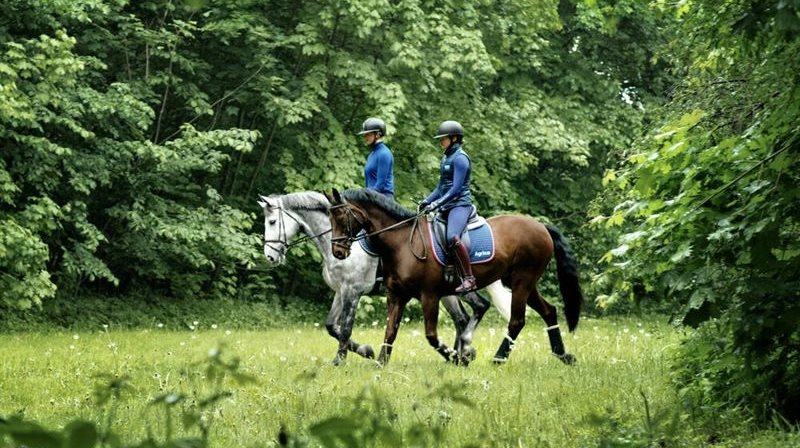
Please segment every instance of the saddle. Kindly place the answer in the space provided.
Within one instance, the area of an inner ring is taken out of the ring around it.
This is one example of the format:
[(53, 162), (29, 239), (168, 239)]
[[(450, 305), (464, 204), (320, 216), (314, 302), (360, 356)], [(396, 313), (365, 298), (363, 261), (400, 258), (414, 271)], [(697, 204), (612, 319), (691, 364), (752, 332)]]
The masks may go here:
[[(487, 262), (492, 260), (494, 256), (494, 247), (493, 234), (490, 227), (485, 219), (477, 214), (474, 205), (465, 229), (460, 236), (461, 241), (469, 248), (469, 252), (471, 264), (478, 264)], [(429, 223), (429, 230), (431, 237), (431, 246), (438, 263), (444, 266), (451, 264), (450, 255), (448, 252), (448, 243), (446, 240), (447, 221), (438, 213), (434, 220)]]
[[(433, 221), (432, 229), (433, 228), (434, 239), (441, 247), (448, 248), (448, 243), (446, 240), (447, 220), (443, 217), (441, 213), (437, 213)], [(468, 219), (467, 226), (459, 237), (463, 243), (469, 246), (470, 242), (469, 235), (469, 230), (478, 228), (486, 224), (485, 219), (477, 214), (476, 207), (473, 205)]]

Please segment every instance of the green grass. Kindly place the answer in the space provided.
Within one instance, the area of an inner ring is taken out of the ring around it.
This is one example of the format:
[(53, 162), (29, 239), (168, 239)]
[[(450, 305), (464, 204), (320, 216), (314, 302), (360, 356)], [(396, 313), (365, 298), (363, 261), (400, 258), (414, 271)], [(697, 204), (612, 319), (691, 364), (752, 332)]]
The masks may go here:
[[(345, 366), (330, 366), (336, 344), (319, 324), (261, 331), (228, 330), (201, 323), (195, 331), (166, 331), (156, 328), (134, 331), (97, 328), (94, 332), (13, 333), (0, 336), (3, 352), (0, 370), (0, 415), (23, 413), (25, 417), (57, 429), (75, 417), (103, 423), (105, 412), (93, 403), (93, 386), (101, 374), (129, 375), (133, 388), (117, 409), (113, 427), (126, 441), (143, 440), (149, 431), (161, 438), (165, 429), (163, 409), (147, 403), (167, 392), (182, 392), (190, 396), (212, 393), (196, 362), (204, 360), (211, 348), (222, 345), (225, 357), (239, 356), (243, 372), (255, 377), (255, 383), (225, 387), (234, 394), (206, 416), (212, 422), (210, 439), (213, 447), (275, 446), (281, 426), (289, 435), (318, 444), (309, 434), (309, 427), (328, 418), (371, 413), (403, 437), (404, 446), (419, 428), (431, 445), (435, 436), (443, 446), (528, 446), (547, 447), (598, 446), (598, 441), (617, 432), (635, 438), (642, 431), (658, 432), (646, 421), (645, 398), (652, 416), (674, 407), (675, 395), (668, 382), (668, 351), (679, 342), (679, 333), (661, 321), (627, 319), (584, 319), (575, 335), (565, 335), (566, 348), (578, 357), (578, 365), (568, 368), (549, 354), (547, 338), (539, 319), (530, 318), (507, 365), (496, 367), (489, 362), (505, 331), (494, 323), (479, 327), (474, 342), (479, 358), (467, 368), (445, 364), (424, 339), (421, 323), (402, 324), (390, 365), (378, 370), (370, 361), (351, 354)], [(354, 338), (377, 347), (382, 339), (382, 328), (356, 328)], [(450, 324), (443, 320), (439, 333), (449, 346), (454, 336)], [(357, 404), (359, 394), (368, 398)]]

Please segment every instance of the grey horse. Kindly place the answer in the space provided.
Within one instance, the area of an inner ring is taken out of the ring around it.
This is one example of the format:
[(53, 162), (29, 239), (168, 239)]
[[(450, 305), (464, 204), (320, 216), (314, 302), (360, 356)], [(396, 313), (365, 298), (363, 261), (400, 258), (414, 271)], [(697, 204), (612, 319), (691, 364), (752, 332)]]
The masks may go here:
[[(330, 233), (330, 222), (327, 214), (330, 203), (324, 195), (313, 191), (307, 191), (281, 195), (261, 196), (258, 202), (264, 212), (264, 253), (269, 265), (283, 264), (288, 249), (299, 241), (308, 239), (313, 241), (323, 258), (323, 276), (326, 283), (335, 293), (332, 305), (326, 320), (326, 328), (329, 334), (340, 342), (333, 364), (339, 366), (346, 358), (348, 351), (352, 351), (366, 358), (374, 359), (374, 351), (369, 345), (356, 343), (351, 338), (357, 304), (361, 296), (369, 292), (374, 286), (378, 258), (367, 254), (358, 243), (354, 245), (350, 257), (344, 260), (337, 259), (331, 254)], [(472, 340), (472, 334), (477, 323), (488, 308), (488, 304), (481, 296), (472, 295), (467, 301), (474, 311), (475, 317), (471, 320), (456, 296), (442, 297), (442, 302), (456, 325), (456, 345)], [(506, 320), (510, 319), (511, 294), (497, 281), (487, 288), (492, 302)], [(301, 231), (305, 236), (292, 242), (293, 238)]]

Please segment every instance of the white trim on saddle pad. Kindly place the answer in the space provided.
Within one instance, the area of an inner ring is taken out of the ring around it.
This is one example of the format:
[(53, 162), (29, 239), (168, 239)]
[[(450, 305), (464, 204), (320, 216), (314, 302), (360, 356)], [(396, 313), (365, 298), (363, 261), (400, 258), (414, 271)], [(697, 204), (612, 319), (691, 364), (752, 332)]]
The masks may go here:
[(367, 238), (363, 238), (359, 240), (358, 241), (359, 245), (361, 246), (365, 253), (372, 257), (379, 257), (379, 254), (375, 253), (373, 249), (369, 246), (369, 243)]
[[(433, 223), (429, 221), (428, 223), (429, 242), (431, 246), (434, 257), (439, 264), (443, 266), (448, 266), (440, 258), (436, 248), (439, 247), (446, 254), (446, 248), (443, 247), (435, 242), (434, 238)], [(496, 245), (492, 228), (489, 224), (483, 217), (479, 217), (478, 222), (482, 222), (487, 228), (491, 237), (492, 245), (491, 244), (492, 251), (491, 256), (483, 260), (470, 263), (472, 264), (483, 264), (492, 261), (495, 256), (495, 249)], [(481, 227), (480, 225), (474, 226), (476, 225), (471, 226), (467, 225), (468, 231)]]

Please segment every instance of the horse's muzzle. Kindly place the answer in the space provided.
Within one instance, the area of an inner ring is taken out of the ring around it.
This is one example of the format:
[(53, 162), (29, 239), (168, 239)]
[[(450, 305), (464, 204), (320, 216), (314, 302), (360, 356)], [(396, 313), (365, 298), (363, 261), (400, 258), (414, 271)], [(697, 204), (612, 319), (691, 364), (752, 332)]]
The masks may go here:
[(346, 244), (342, 242), (338, 241), (334, 241), (332, 244), (332, 253), (334, 257), (340, 260), (346, 259), (350, 254), (351, 250), (350, 243)]
[(333, 248), (332, 252), (335, 258), (341, 260), (345, 259), (349, 256), (350, 250), (337, 247)]

